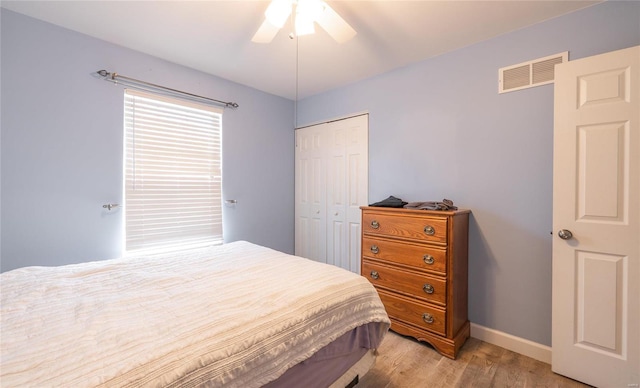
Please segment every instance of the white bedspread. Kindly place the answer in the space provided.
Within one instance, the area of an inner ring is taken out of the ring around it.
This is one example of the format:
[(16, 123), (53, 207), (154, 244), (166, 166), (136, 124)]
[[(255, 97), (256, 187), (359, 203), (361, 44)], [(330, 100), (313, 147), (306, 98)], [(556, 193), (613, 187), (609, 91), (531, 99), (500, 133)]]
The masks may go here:
[(389, 321), (378, 295), (366, 279), (342, 269), (293, 256), (245, 242), (236, 242), (216, 247), (159, 257), (113, 260), (58, 267), (29, 267), (1, 274), (1, 344), (0, 385), (4, 387), (86, 387), (100, 386), (191, 387), (209, 381), (215, 386), (256, 387), (271, 381), (342, 334), (362, 324)]

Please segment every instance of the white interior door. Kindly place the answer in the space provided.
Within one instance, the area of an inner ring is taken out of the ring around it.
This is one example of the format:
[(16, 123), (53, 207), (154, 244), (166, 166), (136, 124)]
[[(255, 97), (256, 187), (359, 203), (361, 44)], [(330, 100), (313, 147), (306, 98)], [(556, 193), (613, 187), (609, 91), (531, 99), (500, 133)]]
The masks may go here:
[[(357, 273), (360, 273), (360, 231), (361, 217), (359, 207), (368, 203), (368, 115), (363, 115), (298, 129), (296, 135), (296, 254), (305, 257), (335, 265)], [(311, 218), (319, 223), (312, 229), (308, 228)], [(314, 168), (308, 168), (309, 159), (313, 159)], [(311, 189), (317, 194), (309, 196)], [(310, 197), (314, 198), (312, 206)]]
[(640, 109), (640, 46), (556, 65), (555, 76), (554, 168), (553, 214), (554, 239), (553, 244), (552, 371), (595, 386), (604, 387), (637, 387), (640, 382)]

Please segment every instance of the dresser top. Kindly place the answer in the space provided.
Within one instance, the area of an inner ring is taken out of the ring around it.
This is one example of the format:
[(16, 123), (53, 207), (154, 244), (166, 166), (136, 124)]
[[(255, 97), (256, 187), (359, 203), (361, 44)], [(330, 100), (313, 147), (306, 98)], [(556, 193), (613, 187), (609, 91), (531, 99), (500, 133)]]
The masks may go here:
[(361, 206), (360, 209), (369, 211), (384, 212), (402, 214), (425, 215), (455, 215), (460, 214), (471, 213), (471, 210), (467, 209), (449, 210), (426, 210), (420, 209), (398, 208), (387, 207), (367, 206)]

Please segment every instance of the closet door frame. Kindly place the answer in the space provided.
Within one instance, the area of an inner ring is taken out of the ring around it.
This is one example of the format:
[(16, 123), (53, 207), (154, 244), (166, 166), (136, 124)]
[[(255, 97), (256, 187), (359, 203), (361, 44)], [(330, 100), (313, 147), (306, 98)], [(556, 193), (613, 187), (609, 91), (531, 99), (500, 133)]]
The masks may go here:
[(295, 172), (295, 254), (318, 261), (338, 266), (360, 274), (360, 255), (361, 217), (360, 206), (368, 205), (368, 114), (360, 114), (341, 119), (303, 127), (296, 129)]

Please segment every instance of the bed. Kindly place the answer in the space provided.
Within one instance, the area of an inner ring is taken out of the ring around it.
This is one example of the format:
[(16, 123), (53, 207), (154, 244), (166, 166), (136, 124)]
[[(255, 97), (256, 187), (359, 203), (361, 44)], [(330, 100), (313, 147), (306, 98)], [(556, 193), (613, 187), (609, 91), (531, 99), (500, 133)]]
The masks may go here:
[(230, 387), (347, 386), (368, 370), (375, 359), (375, 351), (391, 324), (376, 291), (366, 279), (342, 269), (287, 254), (243, 241), (213, 247), (186, 251), (177, 254), (119, 259), (55, 267), (26, 267), (1, 274), (1, 319), (0, 386), (5, 387)]

